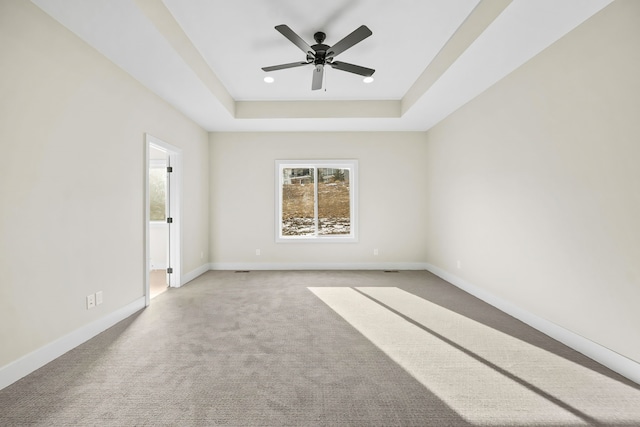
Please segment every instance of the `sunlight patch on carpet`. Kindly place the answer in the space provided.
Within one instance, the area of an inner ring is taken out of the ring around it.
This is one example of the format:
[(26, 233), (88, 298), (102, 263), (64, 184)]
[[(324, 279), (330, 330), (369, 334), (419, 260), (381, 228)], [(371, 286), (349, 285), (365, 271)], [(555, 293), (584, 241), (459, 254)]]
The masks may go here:
[(482, 425), (530, 425), (534, 423), (548, 425), (589, 425), (595, 421), (636, 422), (640, 420), (640, 392), (612, 379), (411, 294), (396, 288), (377, 288), (311, 287), (308, 289), (462, 417), (472, 423)]

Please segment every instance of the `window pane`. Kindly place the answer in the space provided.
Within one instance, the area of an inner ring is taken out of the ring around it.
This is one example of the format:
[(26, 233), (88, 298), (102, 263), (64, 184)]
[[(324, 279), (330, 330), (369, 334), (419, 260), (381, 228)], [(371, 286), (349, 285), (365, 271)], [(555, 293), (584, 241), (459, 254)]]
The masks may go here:
[(314, 178), (314, 169), (310, 168), (283, 168), (282, 203), (282, 236), (315, 236)]
[(162, 168), (151, 168), (149, 172), (149, 185), (150, 207), (150, 221), (166, 221), (166, 169)]
[(350, 200), (349, 169), (325, 168), (318, 168), (318, 235), (349, 235), (351, 227), (350, 220)]

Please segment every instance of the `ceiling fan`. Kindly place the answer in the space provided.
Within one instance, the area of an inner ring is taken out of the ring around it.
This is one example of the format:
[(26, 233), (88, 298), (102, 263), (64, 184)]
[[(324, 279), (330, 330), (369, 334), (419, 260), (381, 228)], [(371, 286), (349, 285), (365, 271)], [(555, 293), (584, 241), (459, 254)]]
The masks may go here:
[(332, 68), (368, 77), (372, 75), (376, 70), (344, 62), (334, 61), (336, 56), (368, 37), (372, 35), (371, 30), (364, 25), (359, 27), (334, 45), (330, 46), (323, 44), (326, 36), (324, 32), (315, 32), (314, 37), (316, 44), (309, 46), (305, 41), (286, 25), (279, 25), (274, 28), (292, 42), (306, 54), (306, 61), (302, 62), (296, 62), (266, 67), (261, 68), (266, 72), (303, 66), (313, 64), (314, 68), (312, 82), (312, 90), (317, 90), (322, 88), (322, 84), (325, 65), (330, 65)]

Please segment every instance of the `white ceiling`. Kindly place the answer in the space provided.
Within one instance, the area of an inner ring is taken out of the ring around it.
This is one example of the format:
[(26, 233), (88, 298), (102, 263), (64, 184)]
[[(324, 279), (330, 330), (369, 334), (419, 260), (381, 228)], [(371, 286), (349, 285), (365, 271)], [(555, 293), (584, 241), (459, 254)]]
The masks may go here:
[[(320, 2), (292, 0), (31, 0), (37, 5), (143, 84), (209, 131), (295, 131), (426, 130), (534, 56), (608, 4), (613, 0), (345, 0), (324, 0)], [(376, 69), (374, 83), (364, 84), (360, 76), (327, 67), (323, 90), (311, 91), (312, 66), (308, 66), (272, 72), (275, 83), (265, 84), (261, 67), (305, 60), (304, 53), (273, 28), (284, 23), (311, 45), (316, 30), (327, 33), (325, 44), (332, 45), (364, 23), (374, 34), (341, 54), (338, 60)]]

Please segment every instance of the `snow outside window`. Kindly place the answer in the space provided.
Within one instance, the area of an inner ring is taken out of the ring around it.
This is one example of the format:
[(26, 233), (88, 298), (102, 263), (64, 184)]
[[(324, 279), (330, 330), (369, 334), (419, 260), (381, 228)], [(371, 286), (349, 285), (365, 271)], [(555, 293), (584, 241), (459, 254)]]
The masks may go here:
[(281, 242), (357, 242), (357, 160), (276, 160), (276, 241)]

